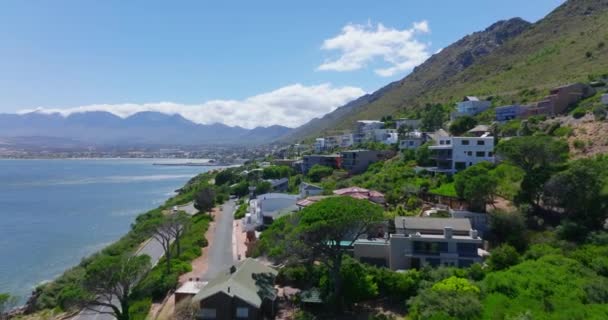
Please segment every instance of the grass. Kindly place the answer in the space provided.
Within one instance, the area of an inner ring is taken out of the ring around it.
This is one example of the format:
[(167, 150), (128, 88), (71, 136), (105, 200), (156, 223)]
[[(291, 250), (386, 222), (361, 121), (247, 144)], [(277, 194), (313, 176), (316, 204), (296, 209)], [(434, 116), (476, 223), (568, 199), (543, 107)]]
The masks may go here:
[(440, 185), (439, 187), (429, 190), (430, 193), (449, 197), (457, 197), (457, 194), (453, 182), (449, 183), (445, 183)]

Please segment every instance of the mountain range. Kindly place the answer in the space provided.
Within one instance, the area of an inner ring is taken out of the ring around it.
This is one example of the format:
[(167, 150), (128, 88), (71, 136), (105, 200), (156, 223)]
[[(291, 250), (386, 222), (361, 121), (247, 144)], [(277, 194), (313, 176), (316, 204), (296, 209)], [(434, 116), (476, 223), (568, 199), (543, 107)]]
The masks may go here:
[(281, 140), (285, 142), (293, 142), (352, 128), (357, 119), (380, 119), (383, 115), (406, 116), (430, 103), (453, 104), (467, 94), (483, 97), (493, 97), (494, 105), (507, 104), (543, 97), (554, 86), (580, 81), (585, 81), (608, 74), (608, 0), (568, 0), (536, 23), (530, 23), (518, 18), (497, 22), (482, 31), (465, 36), (432, 56), (403, 79), (393, 82), (373, 93), (359, 98), (320, 118), (316, 118), (288, 133)]
[(48, 113), (34, 112), (22, 114), (0, 114), (0, 137), (14, 142), (25, 143), (33, 143), (37, 141), (43, 141), (48, 144), (59, 143), (63, 145), (111, 145), (115, 146), (158, 145), (254, 145), (268, 142), (286, 134), (292, 129), (281, 126), (260, 127), (249, 129), (218, 124), (197, 124), (177, 114), (172, 115), (156, 112), (140, 112), (125, 118), (120, 117), (108, 112), (97, 111), (91, 112), (74, 113), (66, 116), (56, 113)]

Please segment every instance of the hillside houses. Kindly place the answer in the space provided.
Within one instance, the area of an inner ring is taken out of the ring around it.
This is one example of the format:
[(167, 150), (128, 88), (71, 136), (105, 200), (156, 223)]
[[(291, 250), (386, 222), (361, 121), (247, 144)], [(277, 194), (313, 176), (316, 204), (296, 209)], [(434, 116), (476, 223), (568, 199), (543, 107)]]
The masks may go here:
[(473, 116), (478, 114), (490, 108), (491, 105), (491, 101), (482, 100), (477, 97), (473, 96), (467, 96), (463, 98), (463, 101), (457, 103), (456, 110), (455, 112), (451, 113), (450, 118), (453, 121), (459, 117), (466, 116)]

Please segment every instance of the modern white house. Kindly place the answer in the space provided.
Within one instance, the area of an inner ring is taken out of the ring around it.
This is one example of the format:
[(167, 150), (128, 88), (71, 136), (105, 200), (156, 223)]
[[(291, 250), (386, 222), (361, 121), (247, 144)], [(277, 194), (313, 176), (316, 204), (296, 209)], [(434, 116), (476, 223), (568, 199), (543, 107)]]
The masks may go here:
[(476, 230), (472, 228), (468, 219), (460, 218), (432, 218), (410, 217), (395, 217), (396, 232), (385, 239), (358, 239), (354, 244), (353, 250), (355, 258), (369, 263), (386, 266), (393, 270), (404, 270), (429, 266), (435, 267), (440, 266), (467, 267), (474, 263), (479, 263), (487, 253), (481, 249), (483, 241)]
[(398, 134), (396, 129), (375, 129), (372, 131), (373, 137), (373, 141), (382, 143), (387, 144), (394, 144), (398, 142)]
[(419, 147), (423, 144), (428, 140), (428, 136), (424, 133), (419, 131), (411, 131), (413, 132), (408, 132), (403, 138), (399, 140), (399, 149), (402, 150), (411, 149), (415, 149)]
[(384, 123), (380, 121), (374, 120), (359, 120), (356, 124), (356, 130), (354, 134), (353, 139), (354, 144), (358, 144), (374, 140), (375, 138), (374, 134), (374, 130), (378, 129), (382, 129), (384, 127)]
[(316, 138), (314, 143), (313, 144), (313, 148), (315, 152), (316, 153), (320, 153), (324, 151), (326, 146), (325, 140), (327, 139), (323, 138)]
[(436, 161), (436, 167), (427, 169), (430, 171), (448, 173), (453, 173), (467, 168), (473, 165), (485, 161), (495, 163), (494, 146), (494, 137), (490, 136), (483, 136), (481, 137), (440, 137), (435, 144), (429, 147), (431, 151), (431, 158)]
[(466, 116), (473, 116), (478, 114), (486, 110), (491, 107), (491, 101), (481, 100), (477, 97), (473, 96), (467, 96), (463, 98), (463, 101), (457, 103), (456, 111), (451, 114), (451, 119), (452, 121), (459, 117)]

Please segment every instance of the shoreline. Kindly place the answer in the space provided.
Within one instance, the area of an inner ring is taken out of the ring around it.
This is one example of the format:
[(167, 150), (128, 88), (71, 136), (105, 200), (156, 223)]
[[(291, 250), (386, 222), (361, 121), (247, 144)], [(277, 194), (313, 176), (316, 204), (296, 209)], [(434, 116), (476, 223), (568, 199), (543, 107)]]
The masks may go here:
[[(9, 312), (14, 315), (21, 314), (26, 314), (31, 310), (36, 313), (38, 311), (33, 309), (36, 302), (40, 296), (40, 291), (36, 289), (57, 281), (69, 271), (80, 266), (82, 261), (90, 258), (110, 247), (118, 243), (132, 232), (132, 228), (128, 228), (125, 233), (123, 233), (114, 239), (101, 243), (102, 247), (80, 257), (79, 262), (65, 266), (61, 271), (52, 277), (37, 282), (33, 287), (29, 288), (28, 292), (15, 295), (18, 299), (18, 304)], [(171, 194), (166, 193), (164, 196), (158, 198), (159, 203), (142, 210), (137, 215), (133, 215), (130, 220), (130, 224), (136, 223), (137, 217), (156, 210), (162, 210), (166, 203), (172, 199), (178, 194), (174, 191), (186, 187), (189, 181), (200, 175), (215, 171), (219, 166), (210, 166), (202, 165), (199, 167), (210, 167), (206, 171), (193, 174), (175, 189), (171, 189)], [(78, 159), (72, 158), (58, 159), (6, 159), (4, 158), (0, 160), (124, 160), (151, 160), (153, 159), (131, 158), (88, 158)], [(132, 248), (134, 250), (140, 250), (151, 239), (147, 239)], [(12, 292), (7, 293), (12, 294)]]

